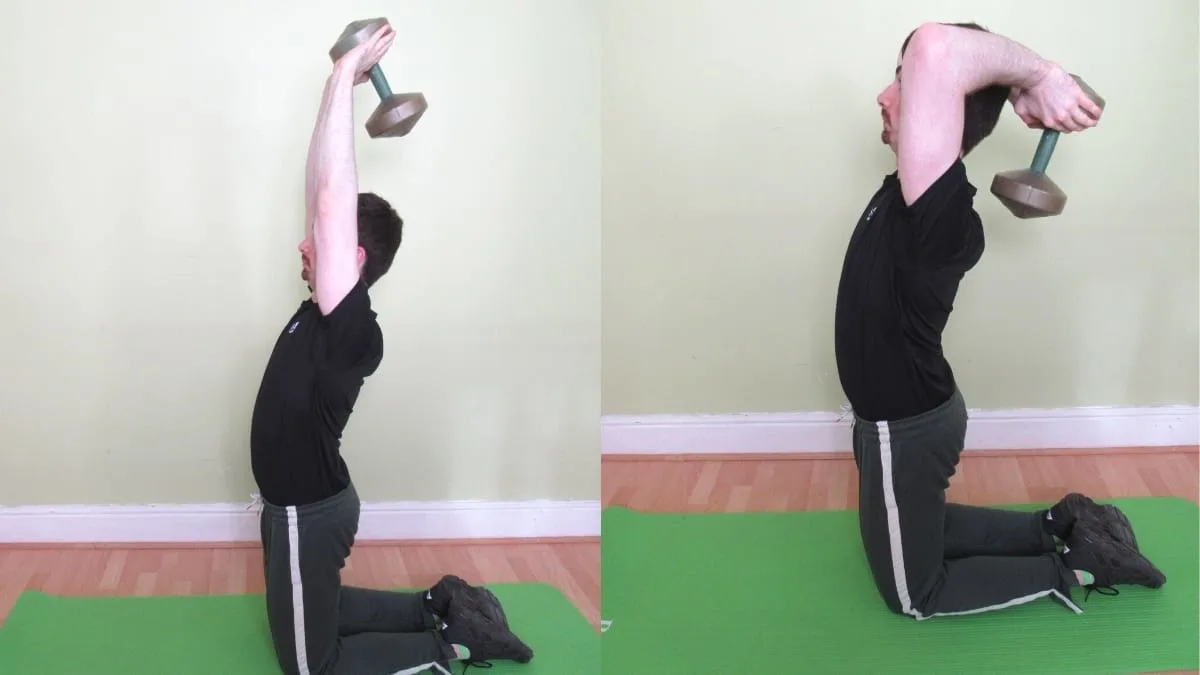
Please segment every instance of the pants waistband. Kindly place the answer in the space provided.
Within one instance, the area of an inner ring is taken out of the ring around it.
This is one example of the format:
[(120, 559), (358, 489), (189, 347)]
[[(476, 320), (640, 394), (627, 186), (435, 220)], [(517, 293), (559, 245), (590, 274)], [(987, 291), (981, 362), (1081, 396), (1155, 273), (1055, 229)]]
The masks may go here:
[(294, 508), (299, 516), (306, 516), (310, 517), (319, 515), (344, 508), (346, 504), (358, 501), (358, 495), (352, 482), (341, 491), (327, 498), (314, 502), (297, 506), (284, 506), (273, 504), (263, 499), (262, 503), (263, 513), (272, 518), (286, 518), (289, 509)]
[(879, 424), (885, 424), (893, 432), (903, 431), (929, 425), (953, 415), (957, 415), (960, 410), (965, 411), (965, 401), (960, 391), (956, 388), (952, 394), (947, 400), (935, 407), (916, 415), (895, 420), (868, 421), (855, 414), (855, 425), (865, 429), (877, 429)]

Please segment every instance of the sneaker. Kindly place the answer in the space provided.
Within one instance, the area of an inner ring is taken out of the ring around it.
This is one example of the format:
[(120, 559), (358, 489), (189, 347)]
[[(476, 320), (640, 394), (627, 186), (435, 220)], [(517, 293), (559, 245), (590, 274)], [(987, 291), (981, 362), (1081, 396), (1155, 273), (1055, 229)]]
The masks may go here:
[(1085, 571), (1094, 576), (1094, 583), (1087, 587), (1089, 591), (1100, 589), (1114, 590), (1113, 585), (1137, 585), (1155, 589), (1165, 585), (1166, 577), (1146, 557), (1126, 543), (1111, 536), (1096, 520), (1082, 519), (1075, 524), (1062, 552), (1063, 561), (1069, 569)]
[(507, 617), (499, 600), (490, 589), (481, 586), (472, 588), (472, 593), (463, 599), (472, 601), (476, 610), (492, 621), (504, 627), (509, 628)]
[(1105, 531), (1115, 539), (1127, 545), (1136, 551), (1140, 551), (1132, 525), (1126, 516), (1118, 507), (1108, 504), (1098, 505), (1093, 512)]
[(430, 605), (434, 614), (442, 618), (449, 617), (450, 606), (455, 603), (469, 606), (491, 620), (507, 628), (508, 624), (506, 615), (497, 597), (487, 588), (480, 586), (473, 586), (456, 575), (445, 575), (429, 592)]
[(1135, 550), (1139, 550), (1132, 526), (1126, 516), (1115, 506), (1106, 504), (1102, 505), (1081, 493), (1069, 493), (1047, 511), (1045, 518), (1052, 534), (1064, 541), (1070, 537), (1073, 526), (1078, 520), (1085, 519), (1099, 523), (1102, 529), (1119, 541), (1123, 542)]
[(522, 641), (509, 629), (490, 619), (472, 607), (460, 604), (451, 603), (448, 617), (442, 632), (443, 639), (450, 644), (459, 644), (465, 646), (471, 653), (465, 665), (490, 666), (490, 660), (508, 660), (526, 664), (533, 659), (533, 650)]

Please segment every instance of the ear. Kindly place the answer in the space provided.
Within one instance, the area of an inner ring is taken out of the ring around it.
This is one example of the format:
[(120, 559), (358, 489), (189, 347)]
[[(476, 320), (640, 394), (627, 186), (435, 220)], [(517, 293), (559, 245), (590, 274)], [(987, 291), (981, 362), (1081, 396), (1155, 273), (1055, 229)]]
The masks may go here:
[(365, 265), (366, 258), (366, 254), (365, 249), (359, 246), (356, 252), (356, 260), (357, 264), (360, 269)]

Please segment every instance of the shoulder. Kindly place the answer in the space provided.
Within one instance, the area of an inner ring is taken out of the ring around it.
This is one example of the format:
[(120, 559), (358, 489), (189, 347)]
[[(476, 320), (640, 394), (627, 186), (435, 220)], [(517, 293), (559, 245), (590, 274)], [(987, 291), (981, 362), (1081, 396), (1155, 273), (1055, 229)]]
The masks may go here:
[(908, 236), (904, 237), (911, 256), (924, 267), (964, 271), (974, 266), (982, 255), (985, 242), (982, 220), (973, 205), (977, 190), (968, 177), (965, 166), (960, 159), (956, 161), (932, 183), (926, 191), (910, 205), (902, 205), (901, 213)]
[(320, 322), (325, 335), (325, 344), (331, 358), (344, 366), (365, 366), (372, 372), (382, 357), (383, 337), (377, 314), (372, 307), (369, 289), (360, 280), (328, 314), (321, 315)]
[(914, 202), (902, 206), (903, 214), (910, 219), (927, 220), (945, 217), (955, 218), (974, 213), (974, 199), (978, 189), (970, 182), (965, 165), (961, 158), (956, 160), (940, 175), (928, 187)]
[(336, 324), (340, 322), (349, 321), (359, 322), (364, 321), (373, 321), (375, 317), (369, 290), (364, 282), (360, 280), (351, 288), (338, 304), (327, 313), (319, 313), (326, 324)]

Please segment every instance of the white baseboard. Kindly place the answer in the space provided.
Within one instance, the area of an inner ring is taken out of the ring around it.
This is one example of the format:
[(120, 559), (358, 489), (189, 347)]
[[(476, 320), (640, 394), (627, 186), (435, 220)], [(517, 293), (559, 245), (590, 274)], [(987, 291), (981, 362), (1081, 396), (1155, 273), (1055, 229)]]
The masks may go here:
[[(777, 454), (851, 452), (850, 417), (846, 414), (817, 412), (813, 413), (755, 413), (724, 415), (607, 416), (602, 421), (601, 444), (604, 455), (641, 454)], [(970, 410), (966, 443), (967, 451), (1130, 447), (1139, 446), (1156, 447), (1200, 444), (1200, 408), (1190, 406), (1134, 408), (1097, 408)]]
[[(247, 504), (187, 504), (177, 505), (97, 506), (84, 505), (0, 507), (0, 543), (183, 543), (259, 541), (258, 507)], [(537, 500), (520, 502), (394, 502), (362, 504), (357, 541), (400, 540), (595, 537), (600, 535), (600, 501), (549, 501)]]

